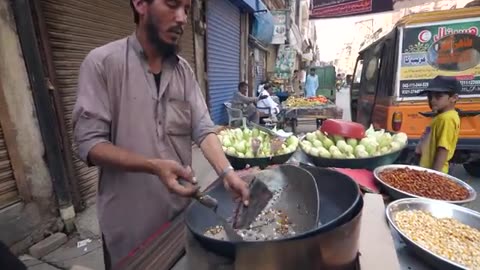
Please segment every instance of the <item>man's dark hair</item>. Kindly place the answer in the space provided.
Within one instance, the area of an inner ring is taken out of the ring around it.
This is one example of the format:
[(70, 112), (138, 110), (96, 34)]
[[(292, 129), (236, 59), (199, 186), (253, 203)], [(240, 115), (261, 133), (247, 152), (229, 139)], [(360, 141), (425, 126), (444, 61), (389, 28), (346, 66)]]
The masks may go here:
[(238, 85), (238, 89), (239, 91), (242, 87), (247, 86), (249, 85), (247, 83), (242, 81), (242, 83), (241, 81)]
[(293, 73), (297, 73), (298, 71), (299, 70), (294, 70)]
[[(130, 5), (132, 9), (134, 17), (134, 21), (136, 25), (137, 24), (139, 23), (139, 15), (135, 8), (133, 4), (133, 2), (134, 1), (130, 0)], [(155, 0), (143, 0), (149, 4), (150, 4)]]

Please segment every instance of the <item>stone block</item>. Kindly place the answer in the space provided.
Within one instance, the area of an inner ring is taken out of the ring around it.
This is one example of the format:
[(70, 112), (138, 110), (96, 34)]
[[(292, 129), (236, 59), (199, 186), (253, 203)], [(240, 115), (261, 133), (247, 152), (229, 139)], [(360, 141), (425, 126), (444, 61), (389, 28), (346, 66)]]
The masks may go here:
[(89, 268), (82, 266), (75, 265), (69, 270), (91, 270), (93, 269)]
[(29, 252), (32, 256), (36, 258), (40, 258), (48, 254), (58, 248), (62, 245), (68, 241), (66, 240), (68, 240), (66, 235), (62, 233), (56, 233), (41, 241), (29, 248)]

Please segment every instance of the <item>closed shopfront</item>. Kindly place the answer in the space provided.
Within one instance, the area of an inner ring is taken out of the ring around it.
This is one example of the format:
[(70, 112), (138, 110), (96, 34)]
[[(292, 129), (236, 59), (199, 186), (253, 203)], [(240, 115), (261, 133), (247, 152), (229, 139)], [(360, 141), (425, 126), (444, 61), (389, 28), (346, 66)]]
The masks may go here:
[(195, 53), (194, 36), (194, 31), (193, 27), (192, 16), (190, 16), (187, 24), (184, 29), (184, 32), (182, 38), (180, 42), (180, 56), (186, 59), (190, 65), (195, 75), (196, 73)]
[(240, 10), (228, 0), (209, 0), (207, 3), (207, 66), (208, 82), (209, 106), (212, 119), (217, 124), (222, 124), (227, 122), (227, 115), (224, 107), (224, 103), (230, 101), (234, 93), (237, 89), (240, 78), (240, 53), (241, 49), (240, 36)]
[[(56, 90), (60, 93), (67, 135), (75, 154), (76, 147), (73, 143), (72, 130), (72, 110), (76, 100), (76, 90), (79, 67), (88, 52), (95, 48), (115, 40), (123, 38), (133, 33), (135, 28), (132, 11), (129, 2), (122, 0), (100, 1), (52, 0), (41, 0), (41, 10), (46, 24), (56, 77)], [(87, 166), (74, 155), (73, 160), (74, 168), (82, 199), (87, 201), (93, 198), (96, 194), (98, 174), (97, 168)], [(182, 51), (181, 55), (186, 59), (195, 71), (195, 54), (191, 22), (190, 20), (180, 44)]]
[(11, 164), (10, 157), (8, 152), (2, 127), (0, 122), (0, 209), (19, 199), (19, 194), (16, 183), (13, 171)]

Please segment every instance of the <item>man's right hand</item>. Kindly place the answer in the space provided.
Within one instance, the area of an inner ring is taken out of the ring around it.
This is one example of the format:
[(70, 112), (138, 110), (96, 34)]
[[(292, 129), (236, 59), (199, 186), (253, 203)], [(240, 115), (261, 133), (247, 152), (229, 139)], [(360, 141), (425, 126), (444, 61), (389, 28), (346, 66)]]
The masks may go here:
[[(186, 168), (177, 162), (172, 160), (154, 159), (149, 160), (152, 168), (152, 173), (158, 176), (168, 189), (171, 192), (184, 197), (191, 197), (198, 191), (200, 187), (196, 185), (196, 181), (193, 174), (191, 168)], [(186, 180), (181, 183), (180, 184), (179, 179)]]

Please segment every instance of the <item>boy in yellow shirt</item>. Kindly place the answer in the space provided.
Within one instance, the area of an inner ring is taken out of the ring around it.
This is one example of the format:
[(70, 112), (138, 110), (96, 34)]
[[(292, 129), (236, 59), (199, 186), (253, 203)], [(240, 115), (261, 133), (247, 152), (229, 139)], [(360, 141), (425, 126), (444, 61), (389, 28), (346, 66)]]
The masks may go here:
[(462, 87), (459, 81), (455, 77), (437, 76), (429, 83), (429, 87), (418, 95), (427, 94), (430, 108), (437, 114), (432, 121), (430, 125), (427, 129), (421, 144), (421, 153), (420, 166), (431, 169), (447, 173), (449, 172), (449, 160), (453, 157), (456, 147), (460, 130), (460, 119), (458, 113), (455, 109), (455, 105)]

